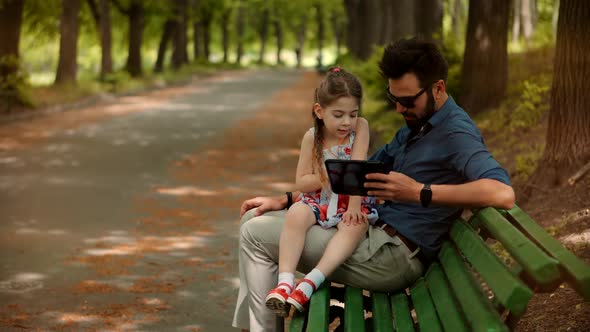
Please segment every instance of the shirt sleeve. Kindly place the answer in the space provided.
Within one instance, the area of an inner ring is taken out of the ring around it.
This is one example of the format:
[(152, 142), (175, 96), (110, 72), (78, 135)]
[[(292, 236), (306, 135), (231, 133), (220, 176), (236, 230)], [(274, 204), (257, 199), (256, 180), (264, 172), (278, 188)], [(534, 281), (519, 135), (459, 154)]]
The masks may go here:
[(450, 134), (449, 145), (449, 152), (450, 164), (460, 173), (464, 176), (467, 181), (473, 181), (481, 179), (493, 179), (509, 185), (511, 185), (508, 173), (494, 158), (485, 145), (482, 137), (466, 132), (454, 132)]

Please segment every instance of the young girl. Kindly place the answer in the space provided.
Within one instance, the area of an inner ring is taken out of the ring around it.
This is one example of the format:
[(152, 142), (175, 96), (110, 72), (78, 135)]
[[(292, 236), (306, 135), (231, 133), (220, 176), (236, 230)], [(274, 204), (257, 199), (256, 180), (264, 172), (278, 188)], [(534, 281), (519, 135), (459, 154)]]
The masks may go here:
[[(374, 203), (374, 199), (368, 197), (337, 195), (330, 190), (327, 176), (324, 166), (324, 159), (345, 159), (366, 160), (369, 142), (369, 130), (367, 120), (358, 116), (362, 97), (361, 85), (357, 77), (337, 67), (330, 70), (315, 92), (315, 101), (312, 111), (314, 126), (303, 137), (296, 175), (296, 186), (301, 193), (299, 202), (294, 204), (287, 212), (286, 221), (280, 239), (279, 268), (278, 285), (267, 294), (266, 306), (280, 316), (288, 315), (288, 304), (293, 305), (298, 311), (303, 311), (312, 294), (332, 272), (350, 256), (364, 237), (368, 228), (368, 222), (377, 221), (377, 211), (371, 207)], [(329, 243), (318, 265), (294, 289), (294, 273), (302, 252), (308, 229), (317, 223), (326, 228), (336, 226), (338, 230)]]

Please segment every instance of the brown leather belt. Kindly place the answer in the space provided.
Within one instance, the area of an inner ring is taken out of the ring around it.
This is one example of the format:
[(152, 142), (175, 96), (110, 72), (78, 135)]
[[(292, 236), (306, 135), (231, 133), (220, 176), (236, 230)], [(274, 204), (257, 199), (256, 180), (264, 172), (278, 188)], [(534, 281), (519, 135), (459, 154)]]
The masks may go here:
[[(409, 252), (415, 253), (419, 246), (414, 243), (408, 239), (391, 226), (380, 219), (375, 222), (375, 226), (382, 228), (389, 236), (393, 237), (397, 236), (407, 247), (411, 251)], [(427, 260), (422, 251), (422, 249), (416, 253), (414, 257), (416, 257), (425, 267), (427, 263)]]

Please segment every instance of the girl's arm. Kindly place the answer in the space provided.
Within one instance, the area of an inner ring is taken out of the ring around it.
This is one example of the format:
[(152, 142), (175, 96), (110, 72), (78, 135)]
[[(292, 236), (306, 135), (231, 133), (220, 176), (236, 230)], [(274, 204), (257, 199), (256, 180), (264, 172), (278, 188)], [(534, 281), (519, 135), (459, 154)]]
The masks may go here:
[(313, 150), (314, 140), (313, 131), (310, 130), (306, 132), (302, 140), (299, 159), (296, 174), (296, 187), (298, 191), (305, 192), (313, 192), (318, 190), (322, 187), (319, 174), (313, 174), (312, 162), (313, 160)]
[[(366, 160), (369, 146), (369, 128), (367, 120), (361, 117), (358, 117), (355, 132), (356, 136), (353, 145), (351, 155), (351, 160)], [(350, 196), (346, 215), (343, 219), (347, 222), (359, 223), (359, 217), (366, 221), (366, 216), (360, 212), (361, 208), (362, 196)]]

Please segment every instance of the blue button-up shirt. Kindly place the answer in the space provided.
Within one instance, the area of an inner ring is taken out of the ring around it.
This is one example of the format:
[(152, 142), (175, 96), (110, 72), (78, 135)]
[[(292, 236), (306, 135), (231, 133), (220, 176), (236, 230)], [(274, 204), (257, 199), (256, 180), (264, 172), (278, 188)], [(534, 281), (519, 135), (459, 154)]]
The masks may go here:
[[(464, 110), (462, 110), (450, 96), (444, 105), (431, 117), (426, 125), (428, 129), (425, 135), (419, 134), (410, 138), (411, 131), (407, 126), (400, 129), (390, 143), (382, 147), (368, 159), (384, 161), (387, 171), (395, 171), (406, 175), (421, 183), (438, 184), (461, 184), (484, 178), (495, 179), (510, 186), (510, 181), (507, 173), (493, 157), (487, 149), (479, 130)], [(386, 201), (383, 205), (379, 205), (377, 209), (381, 220), (390, 225), (407, 238), (420, 246), (427, 257), (434, 257), (441, 245), (443, 236), (448, 233), (452, 220), (451, 216), (459, 214), (460, 209), (432, 204), (428, 207), (422, 207), (420, 203), (405, 203)]]

